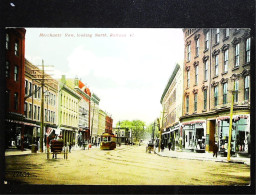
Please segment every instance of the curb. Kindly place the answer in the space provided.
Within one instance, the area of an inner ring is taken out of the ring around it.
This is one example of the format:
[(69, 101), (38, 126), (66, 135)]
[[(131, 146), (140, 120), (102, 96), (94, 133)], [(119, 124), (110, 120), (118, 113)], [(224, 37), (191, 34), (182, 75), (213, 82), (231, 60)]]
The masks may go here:
[(163, 155), (158, 153), (154, 151), (154, 154), (156, 154), (163, 157), (171, 158), (184, 159), (189, 160), (193, 160), (208, 161), (212, 161), (226, 163), (231, 163), (244, 164), (250, 166), (250, 164), (246, 162), (242, 161), (236, 161), (230, 160), (232, 161), (222, 160), (216, 159), (215, 161), (215, 159), (199, 158), (189, 158), (181, 157), (173, 156)]

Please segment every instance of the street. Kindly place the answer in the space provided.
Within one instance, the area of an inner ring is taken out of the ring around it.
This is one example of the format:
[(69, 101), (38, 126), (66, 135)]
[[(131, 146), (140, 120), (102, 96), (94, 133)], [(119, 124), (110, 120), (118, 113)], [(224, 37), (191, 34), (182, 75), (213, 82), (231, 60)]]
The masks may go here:
[(141, 146), (126, 146), (122, 145), (114, 150), (101, 150), (95, 147), (89, 150), (78, 150), (70, 152), (66, 161), (63, 157), (63, 154), (59, 154), (57, 159), (46, 160), (46, 153), (41, 153), (29, 155), (9, 156), (5, 157), (6, 164), (5, 181), (12, 184), (46, 184), (51, 185), (55, 184), (100, 185), (250, 185), (250, 166), (242, 164), (230, 163), (225, 163), (209, 161), (191, 160), (162, 157), (152, 153), (150, 154), (145, 152), (145, 145)]

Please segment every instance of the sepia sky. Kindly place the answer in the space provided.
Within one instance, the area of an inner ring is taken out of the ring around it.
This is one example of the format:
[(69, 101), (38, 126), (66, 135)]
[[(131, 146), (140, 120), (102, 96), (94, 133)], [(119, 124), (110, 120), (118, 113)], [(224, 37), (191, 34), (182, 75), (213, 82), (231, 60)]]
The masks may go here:
[(59, 78), (64, 74), (68, 78), (73, 78), (77, 77), (83, 81), (100, 99), (99, 108), (111, 115), (114, 121), (113, 126), (120, 120), (131, 120), (140, 119), (148, 124), (160, 116), (161, 106), (160, 101), (162, 94), (176, 64), (177, 63), (183, 62), (184, 49), (183, 34), (182, 29), (172, 29), (146, 28), (128, 29), (124, 28), (120, 29), (84, 28), (26, 28), (26, 36), (25, 57), (31, 62), (36, 65), (41, 65), (43, 59), (45, 65), (54, 65), (54, 77)]

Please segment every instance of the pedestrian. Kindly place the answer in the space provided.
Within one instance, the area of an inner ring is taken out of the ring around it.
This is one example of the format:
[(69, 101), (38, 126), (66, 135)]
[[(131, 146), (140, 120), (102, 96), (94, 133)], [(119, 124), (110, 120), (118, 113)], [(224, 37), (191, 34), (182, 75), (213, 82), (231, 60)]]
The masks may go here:
[(170, 141), (168, 144), (168, 147), (169, 151), (170, 151), (172, 144)]
[(213, 158), (216, 154), (216, 159), (217, 157), (218, 147), (216, 143), (215, 143), (213, 147)]
[(72, 144), (70, 142), (69, 145), (69, 153), (71, 153)]
[(161, 146), (161, 152), (165, 151), (164, 150), (164, 143), (162, 141)]

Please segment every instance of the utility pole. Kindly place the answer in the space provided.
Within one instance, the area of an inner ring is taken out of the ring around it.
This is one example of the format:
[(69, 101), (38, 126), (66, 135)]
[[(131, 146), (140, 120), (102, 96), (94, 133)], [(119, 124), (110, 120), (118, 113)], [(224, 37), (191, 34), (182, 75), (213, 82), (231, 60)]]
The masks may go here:
[[(162, 130), (160, 127), (159, 131), (160, 129), (159, 140), (158, 152), (160, 152), (161, 143), (162, 137), (161, 139), (162, 135)], [(162, 129), (163, 127), (164, 113), (164, 111), (163, 109), (162, 116)]]
[[(42, 60), (42, 65), (38, 65), (36, 66), (41, 66), (42, 68), (42, 70), (38, 69), (32, 69), (32, 71), (38, 71), (43, 73), (41, 74), (36, 74), (34, 75), (39, 76), (39, 78), (31, 79), (34, 80), (39, 80), (41, 83), (41, 93), (42, 91), (41, 96), (41, 117), (40, 134), (40, 150), (38, 151), (43, 152), (43, 143), (44, 127), (44, 87), (46, 83), (45, 81), (48, 80), (55, 80), (51, 78), (45, 78), (45, 69), (44, 60)], [(48, 67), (50, 66), (54, 66), (52, 65), (47, 65)], [(49, 84), (48, 82), (47, 84)]]
[(155, 121), (152, 128), (152, 142), (154, 145), (154, 139), (155, 125)]
[(231, 145), (232, 129), (233, 113), (234, 97), (235, 89), (235, 79), (233, 78), (234, 79), (230, 78), (232, 79), (230, 80), (234, 80), (234, 82), (232, 94), (232, 98), (230, 112), (230, 120), (229, 129), (229, 133), (228, 148), (227, 161), (230, 161), (231, 149)]

